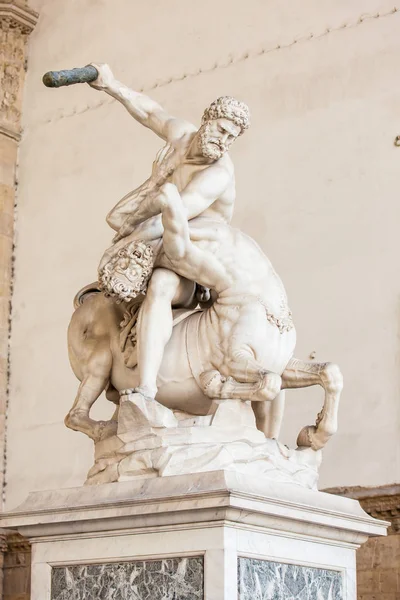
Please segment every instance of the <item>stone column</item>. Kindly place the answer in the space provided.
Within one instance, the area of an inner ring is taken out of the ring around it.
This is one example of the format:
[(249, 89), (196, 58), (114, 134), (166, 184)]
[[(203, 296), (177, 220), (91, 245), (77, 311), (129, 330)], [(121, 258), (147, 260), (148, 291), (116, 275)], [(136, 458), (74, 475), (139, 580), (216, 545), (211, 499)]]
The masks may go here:
[[(5, 553), (7, 549), (7, 544), (6, 535), (4, 534), (0, 534), (0, 593), (3, 589), (4, 583), (4, 561)], [(1, 598), (5, 597), (2, 594)]]
[[(12, 287), (12, 265), (14, 222), (14, 212), (18, 143), (20, 139), (21, 126), (22, 95), (27, 59), (27, 40), (37, 21), (38, 15), (26, 5), (25, 0), (0, 0), (0, 488), (4, 489), (5, 459), (6, 455), (5, 440), (5, 425), (7, 401), (8, 371), (8, 349), (9, 321)], [(0, 509), (3, 502), (3, 493), (0, 500)]]
[(18, 534), (13, 533), (6, 536), (0, 537), (0, 551), (2, 552), (3, 584), (3, 593), (2, 600), (30, 600), (31, 558), (31, 547), (28, 541)]
[[(21, 131), (21, 118), (23, 89), (27, 60), (27, 40), (37, 21), (38, 15), (26, 5), (25, 0), (0, 0), (0, 510), (3, 506), (6, 464), (6, 423), (8, 376), (8, 340), (10, 329), (10, 317), (12, 286), (12, 267), (17, 154)], [(29, 597), (20, 592), (21, 582), (29, 581), (30, 569), (30, 553), (17, 551), (10, 554), (11, 558), (15, 559), (17, 568), (8, 570), (13, 575), (7, 587), (19, 590), (15, 597), (20, 599)], [(3, 571), (4, 556), (7, 546), (5, 536), (0, 535), (0, 598), (4, 597), (3, 580), (6, 576)], [(20, 583), (13, 586), (14, 579)]]

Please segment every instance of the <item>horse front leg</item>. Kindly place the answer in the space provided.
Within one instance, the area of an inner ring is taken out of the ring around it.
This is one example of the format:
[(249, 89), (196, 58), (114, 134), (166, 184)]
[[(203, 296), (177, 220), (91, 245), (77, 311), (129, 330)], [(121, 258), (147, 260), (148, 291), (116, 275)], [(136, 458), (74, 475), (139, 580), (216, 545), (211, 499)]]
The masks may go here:
[(98, 351), (96, 355), (91, 358), (86, 365), (83, 365), (83, 377), (76, 397), (73, 406), (65, 418), (64, 423), (69, 428), (84, 433), (96, 442), (116, 432), (116, 422), (113, 417), (110, 421), (96, 421), (90, 418), (90, 410), (94, 403), (106, 388), (109, 382), (112, 358), (109, 350), (107, 351)]
[(337, 421), (340, 396), (343, 386), (343, 378), (338, 366), (332, 363), (321, 363), (307, 362), (292, 357), (282, 375), (282, 389), (287, 389), (302, 388), (316, 385), (320, 385), (325, 390), (325, 395), (323, 407), (317, 417), (315, 426), (306, 426), (300, 432), (297, 439), (298, 446), (308, 446), (318, 450), (325, 446), (330, 437), (336, 433), (337, 429)]

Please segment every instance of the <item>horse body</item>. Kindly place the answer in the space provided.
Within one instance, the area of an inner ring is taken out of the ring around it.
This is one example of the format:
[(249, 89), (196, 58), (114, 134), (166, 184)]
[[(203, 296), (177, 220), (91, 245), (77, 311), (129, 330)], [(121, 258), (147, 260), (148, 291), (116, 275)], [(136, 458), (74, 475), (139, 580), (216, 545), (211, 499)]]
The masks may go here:
[[(200, 375), (217, 371), (228, 378), (235, 369), (229, 349), (229, 342), (237, 320), (238, 306), (233, 307), (234, 319), (230, 318), (230, 310), (224, 304), (221, 309), (218, 300), (207, 310), (187, 311), (186, 315), (177, 310), (178, 318), (164, 353), (164, 357), (158, 377), (158, 393), (156, 399), (169, 408), (203, 416), (209, 411), (212, 399), (203, 392)], [(123, 318), (124, 306), (98, 292), (90, 294), (76, 310), (71, 320), (68, 335), (70, 363), (76, 376), (82, 382), (92, 369), (101, 375), (102, 385), (118, 391), (136, 387), (138, 383), (138, 366), (127, 367), (120, 346), (120, 323)], [(249, 338), (242, 340), (242, 344), (266, 349), (260, 358), (266, 371), (282, 373), (293, 352), (294, 336), (290, 334), (291, 343), (284, 342), (278, 330), (267, 321), (262, 305), (256, 301), (249, 308), (253, 318), (260, 322), (256, 332), (256, 341)], [(242, 370), (245, 362), (238, 356), (236, 361)], [(222, 320), (220, 312), (225, 316)]]
[[(342, 382), (339, 368), (329, 363), (309, 363), (293, 359), (296, 336), (282, 283), (264, 254), (251, 238), (225, 224), (215, 223), (209, 233), (214, 240), (208, 247), (223, 266), (221, 285), (215, 303), (207, 309), (178, 316), (159, 371), (157, 401), (171, 409), (184, 411), (194, 415), (204, 415), (208, 413), (214, 399), (232, 399), (251, 400), (257, 425), (268, 437), (277, 437), (283, 416), (282, 389), (321, 385), (325, 391), (325, 402), (315, 426), (307, 426), (299, 433), (298, 444), (319, 449), (337, 429), (337, 411)], [(83, 295), (83, 301), (73, 315), (69, 330), (69, 349), (71, 364), (75, 374), (81, 382), (74, 405), (66, 418), (67, 426), (84, 432), (95, 440), (107, 434), (107, 423), (93, 421), (89, 415), (90, 408), (104, 390), (108, 398), (118, 404), (119, 391), (138, 387), (138, 379), (134, 343), (128, 360), (121, 346), (121, 325), (127, 307), (97, 292)], [(164, 256), (156, 266), (169, 268), (190, 280), (190, 273), (185, 272), (185, 263), (175, 262)], [(199, 270), (199, 284), (208, 286), (207, 265), (203, 265), (204, 270)]]

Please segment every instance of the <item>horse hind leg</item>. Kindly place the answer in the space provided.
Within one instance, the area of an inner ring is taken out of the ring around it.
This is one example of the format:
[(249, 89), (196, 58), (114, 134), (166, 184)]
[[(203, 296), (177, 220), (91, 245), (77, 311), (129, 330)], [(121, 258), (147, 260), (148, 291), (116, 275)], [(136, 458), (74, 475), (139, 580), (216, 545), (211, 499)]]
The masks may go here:
[(252, 402), (271, 401), (277, 396), (281, 388), (281, 377), (275, 373), (264, 371), (260, 371), (257, 381), (249, 382), (241, 382), (230, 376), (226, 377), (222, 376), (218, 370), (204, 372), (199, 376), (203, 391), (207, 396), (213, 399), (230, 399), (251, 400)]
[(267, 438), (278, 439), (280, 432), (283, 419), (285, 404), (285, 391), (281, 390), (273, 400), (264, 402), (256, 401), (252, 401), (251, 405), (255, 416), (257, 428), (264, 433)]
[(330, 437), (336, 433), (337, 427), (338, 410), (341, 392), (343, 387), (343, 378), (338, 366), (332, 363), (316, 363), (303, 361), (294, 358), (289, 361), (289, 363), (282, 375), (282, 389), (287, 389), (302, 388), (315, 385), (319, 385), (324, 388), (325, 394), (324, 403), (322, 409), (318, 415), (314, 426), (306, 426), (300, 432), (297, 439), (298, 446), (306, 446), (311, 447), (315, 450), (318, 450), (325, 446)]
[(213, 399), (231, 399), (250, 400), (256, 423), (257, 428), (267, 437), (272, 438), (277, 438), (279, 434), (283, 411), (284, 403), (284, 392), (281, 391), (281, 377), (277, 374), (271, 372), (261, 371), (258, 374), (258, 380), (250, 383), (239, 382), (232, 377), (223, 377), (219, 371), (214, 370), (201, 374), (200, 379), (204, 393), (209, 397)]

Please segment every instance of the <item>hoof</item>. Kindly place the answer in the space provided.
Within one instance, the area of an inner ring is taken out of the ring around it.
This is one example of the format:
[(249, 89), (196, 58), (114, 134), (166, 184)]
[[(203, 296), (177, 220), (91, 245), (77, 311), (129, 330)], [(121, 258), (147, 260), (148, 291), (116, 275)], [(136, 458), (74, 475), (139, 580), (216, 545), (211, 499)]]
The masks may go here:
[(71, 429), (75, 431), (81, 431), (82, 419), (75, 411), (70, 411), (66, 416), (64, 420), (64, 423), (66, 427)]
[(316, 426), (307, 426), (302, 429), (298, 435), (297, 439), (297, 443), (298, 447), (311, 447), (315, 451), (322, 449), (326, 444), (330, 437), (329, 435), (323, 434), (319, 432)]

